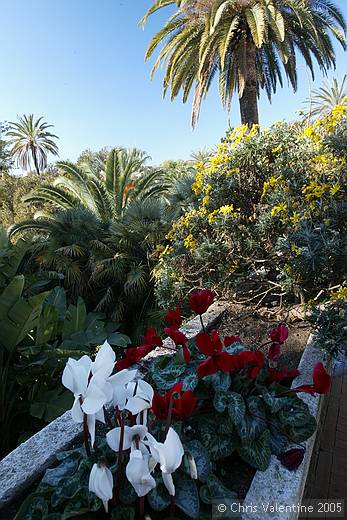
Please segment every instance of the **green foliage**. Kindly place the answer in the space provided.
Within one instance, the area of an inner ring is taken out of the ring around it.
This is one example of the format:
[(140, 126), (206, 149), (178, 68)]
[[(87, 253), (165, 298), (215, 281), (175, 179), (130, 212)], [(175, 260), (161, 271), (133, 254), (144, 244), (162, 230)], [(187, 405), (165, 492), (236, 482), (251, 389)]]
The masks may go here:
[(347, 96), (347, 75), (344, 75), (340, 83), (335, 76), (330, 83), (326, 82), (318, 89), (313, 90), (309, 98), (305, 102), (305, 117), (309, 119), (312, 118), (319, 117), (324, 114), (328, 114), (336, 105), (343, 104)]
[(44, 183), (51, 182), (53, 176), (46, 172), (38, 176), (35, 174), (30, 173), (26, 175), (17, 175), (6, 171), (0, 175), (0, 221), (3, 226), (7, 227), (19, 221), (33, 218), (36, 213), (40, 211), (47, 211), (48, 204), (42, 201), (33, 202), (29, 205), (24, 203), (21, 199), (29, 192), (40, 187)]
[(330, 356), (336, 356), (340, 353), (347, 353), (347, 304), (346, 299), (339, 298), (335, 301), (331, 301), (322, 309), (318, 307), (313, 307), (310, 319), (315, 335), (315, 344)]
[(23, 257), (23, 245), (19, 242), (15, 248), (1, 249), (0, 264), (3, 268), (0, 289), (0, 327), (2, 332), (0, 339), (0, 422), (2, 430), (0, 449), (2, 455), (16, 444), (20, 436), (25, 436), (65, 412), (71, 405), (71, 395), (61, 386), (61, 375), (68, 356), (89, 354), (108, 338), (111, 344), (122, 350), (131, 341), (125, 335), (118, 332), (118, 324), (110, 321), (106, 322), (103, 313), (88, 313), (84, 302), (80, 297), (75, 305), (67, 304), (65, 289), (56, 286), (53, 290), (28, 296), (23, 275), (15, 275), (19, 264)]
[(9, 149), (8, 144), (4, 139), (3, 141), (3, 136), (6, 132), (8, 128), (6, 124), (1, 122), (0, 123), (0, 177), (9, 171), (9, 170), (12, 165), (11, 155)]
[[(148, 409), (148, 430), (155, 438), (161, 441), (165, 438), (167, 423), (176, 430), (181, 440), (184, 453), (180, 465), (172, 475), (175, 488), (175, 503), (180, 514), (193, 519), (209, 519), (212, 503), (219, 499), (233, 499), (237, 495), (223, 483), (223, 469), (229, 462), (228, 457), (237, 455), (256, 470), (266, 471), (272, 454), (280, 455), (289, 445), (302, 442), (312, 436), (316, 428), (316, 423), (306, 403), (297, 396), (296, 392), (289, 389), (288, 377), (271, 363), (260, 351), (247, 351), (239, 340), (217, 353), (212, 349), (209, 357), (210, 367), (220, 355), (219, 363), (230, 361), (229, 373), (216, 366), (202, 373), (200, 369), (206, 366), (206, 355), (200, 353), (199, 341), (189, 340), (190, 361), (186, 363), (180, 353), (153, 358), (144, 378), (164, 397), (153, 399), (152, 407)], [(91, 499), (87, 485), (92, 464), (99, 461), (107, 466), (120, 482), (119, 502), (115, 505), (109, 500), (109, 518), (134, 518), (138, 505), (137, 494), (126, 476), (125, 463), (129, 454), (123, 453), (123, 466), (117, 465), (117, 458), (104, 437), (97, 437), (96, 446), (88, 459), (82, 447), (60, 454), (60, 465), (47, 471), (39, 486), (23, 505), (15, 520), (30, 518), (37, 509), (44, 511), (43, 519), (60, 514), (63, 519), (78, 510), (89, 514), (91, 518), (97, 518), (101, 507), (100, 501)], [(150, 491), (142, 504), (145, 512), (154, 520), (165, 518), (172, 503), (159, 468), (155, 467), (152, 471), (157, 486)], [(74, 310), (73, 324), (85, 319), (85, 314)], [(186, 414), (183, 399), (193, 402), (193, 408)], [(176, 386), (175, 393), (167, 393), (178, 381), (182, 382), (182, 393)], [(126, 417), (126, 425), (134, 424), (133, 417)], [(136, 448), (146, 450), (144, 440), (142, 445)], [(192, 382), (193, 373), (200, 375)], [(211, 334), (210, 339), (216, 341), (216, 336)], [(280, 380), (283, 384), (275, 383), (274, 379)], [(177, 416), (170, 415), (174, 409)]]
[[(191, 375), (204, 357), (196, 354), (191, 345), (190, 350), (195, 353), (189, 364), (182, 363), (177, 356), (161, 357), (151, 363), (148, 376), (162, 394), (167, 391), (178, 381), (183, 381), (185, 389), (191, 389), (201, 397), (212, 392), (214, 413), (204, 411), (203, 407), (191, 421), (191, 425), (198, 441), (203, 445), (212, 462), (228, 457), (236, 451), (248, 463), (258, 469), (263, 470), (268, 466), (271, 452), (276, 453), (283, 451), (290, 442), (302, 442), (314, 433), (316, 426), (315, 420), (310, 414), (308, 407), (296, 394), (288, 392), (288, 388), (278, 385), (270, 384), (266, 372), (253, 379), (246, 375), (234, 374), (231, 378), (228, 373), (219, 372), (196, 381), (191, 387)], [(232, 352), (238, 352), (243, 348), (239, 343)]]
[(105, 312), (110, 319), (124, 322), (124, 329), (136, 340), (148, 321), (152, 320), (156, 311), (153, 274), (157, 261), (157, 245), (162, 242), (174, 216), (179, 216), (181, 206), (177, 201), (179, 197), (174, 185), (174, 176), (170, 177), (168, 170), (150, 168), (146, 164), (148, 158), (145, 153), (136, 149), (115, 148), (111, 150), (104, 165), (105, 179), (102, 173), (96, 174), (81, 161), (79, 166), (67, 162), (58, 164), (61, 174), (52, 183), (43, 184), (23, 198), (27, 203), (50, 205), (51, 213), (44, 212), (34, 219), (25, 220), (12, 226), (10, 230), (11, 238), (20, 234), (32, 237), (31, 256), (34, 270), (55, 272), (61, 274), (70, 301), (76, 305), (79, 295), (85, 300), (88, 310)]
[(199, 199), (199, 205), (188, 209), (181, 218), (174, 222), (167, 236), (156, 272), (158, 301), (161, 305), (184, 299), (193, 286), (208, 287), (225, 297), (237, 294), (237, 300), (259, 303), (283, 299), (290, 303), (308, 301), (322, 291), (325, 296), (328, 288), (342, 283), (346, 276), (347, 211), (346, 182), (347, 151), (346, 146), (347, 110), (344, 104), (335, 107), (332, 113), (306, 128), (297, 123), (287, 124), (281, 122), (259, 133), (256, 129), (249, 130), (246, 126), (232, 130), (219, 146), (216, 154), (211, 157), (208, 166), (200, 164), (193, 188)]

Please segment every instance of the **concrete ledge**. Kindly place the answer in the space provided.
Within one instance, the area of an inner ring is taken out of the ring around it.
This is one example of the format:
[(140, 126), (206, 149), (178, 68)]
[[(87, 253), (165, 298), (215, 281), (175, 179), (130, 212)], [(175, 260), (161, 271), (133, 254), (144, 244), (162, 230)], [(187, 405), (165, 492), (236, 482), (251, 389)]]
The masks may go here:
[[(298, 513), (292, 511), (288, 512), (273, 512), (268, 510), (264, 513), (263, 504), (286, 506), (300, 504), (302, 499), (316, 437), (316, 433), (303, 444), (306, 449), (305, 457), (300, 467), (295, 471), (289, 471), (281, 464), (275, 456), (272, 456), (270, 464), (267, 470), (263, 472), (257, 471), (251, 485), (243, 504), (247, 509), (242, 516), (242, 520), (294, 520), (298, 518)], [(324, 353), (316, 348), (311, 334), (299, 365), (300, 374), (293, 382), (292, 388), (305, 384), (311, 383), (313, 367), (318, 362), (325, 362), (327, 369), (331, 370), (332, 361), (326, 361)], [(318, 425), (324, 397), (320, 395), (316, 397), (311, 396), (307, 394), (300, 394), (301, 399), (306, 402), (309, 407), (311, 414), (316, 418)], [(251, 506), (256, 506), (257, 513), (252, 513)]]
[[(24, 493), (31, 484), (42, 475), (45, 470), (55, 461), (57, 453), (67, 449), (82, 436), (82, 425), (76, 423), (72, 420), (70, 410), (48, 425), (9, 454), (0, 462), (0, 509), (7, 505), (17, 497)], [(213, 327), (225, 311), (229, 304), (222, 302), (215, 302), (204, 315), (204, 323), (206, 328)], [(181, 329), (189, 339), (195, 337), (201, 330), (201, 325), (199, 317), (191, 320)], [(148, 355), (147, 359), (172, 352), (172, 350), (165, 349), (165, 345), (173, 347), (171, 339), (165, 339), (163, 348), (159, 348)]]
[(0, 509), (6, 505), (17, 496), (23, 493), (42, 473), (47, 468), (56, 460), (56, 454), (61, 451), (68, 449), (82, 434), (81, 425), (76, 423), (72, 420), (70, 410), (41, 430), (19, 446), (4, 458), (0, 463)]
[[(203, 316), (204, 325), (206, 329), (211, 329), (217, 323), (224, 313), (228, 307), (228, 302), (223, 302), (218, 301), (213, 304)], [(188, 339), (194, 338), (198, 333), (202, 331), (202, 328), (199, 315), (186, 323), (180, 330), (185, 334)], [(146, 360), (163, 355), (172, 354), (172, 350), (175, 346), (173, 342), (170, 338), (166, 338), (163, 342), (163, 348), (158, 348), (148, 354), (145, 358)], [(169, 347), (171, 348), (164, 348)]]

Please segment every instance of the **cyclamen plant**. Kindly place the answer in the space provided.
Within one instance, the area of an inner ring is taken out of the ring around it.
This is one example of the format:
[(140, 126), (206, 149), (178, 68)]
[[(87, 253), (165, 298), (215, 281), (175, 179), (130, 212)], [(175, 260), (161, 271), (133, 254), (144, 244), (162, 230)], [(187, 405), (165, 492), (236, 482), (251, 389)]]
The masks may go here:
[[(299, 374), (298, 370), (278, 367), (281, 348), (288, 337), (288, 330), (285, 324), (280, 324), (269, 333), (269, 341), (252, 350), (246, 348), (238, 336), (228, 336), (222, 340), (216, 330), (206, 331), (202, 317), (213, 302), (214, 296), (210, 290), (193, 291), (190, 300), (190, 309), (200, 316), (202, 331), (191, 341), (179, 329), (183, 321), (179, 307), (169, 310), (165, 318), (167, 326), (165, 332), (175, 344), (172, 354), (157, 357), (149, 363), (141, 361), (151, 351), (162, 345), (162, 340), (153, 329), (149, 329), (138, 347), (128, 349), (122, 359), (116, 361), (115, 353), (107, 342), (102, 345), (93, 362), (87, 355), (78, 360), (68, 359), (63, 375), (63, 383), (75, 396), (72, 414), (73, 420), (84, 424), (84, 439), (88, 460), (81, 459), (72, 478), (78, 489), (77, 475), (84, 475), (87, 467), (89, 472), (88, 489), (103, 502), (106, 512), (110, 510), (113, 519), (134, 518), (136, 497), (140, 518), (149, 512), (152, 518), (163, 518), (163, 512), (168, 510), (171, 517), (175, 516), (176, 506), (190, 518), (209, 518), (208, 507), (217, 496), (235, 499), (235, 494), (227, 488), (219, 478), (219, 462), (236, 452), (241, 458), (256, 469), (266, 470), (272, 453), (292, 472), (298, 468), (304, 457), (304, 448), (301, 443), (314, 433), (316, 424), (306, 404), (296, 395), (303, 392), (313, 395), (326, 393), (330, 385), (330, 378), (321, 362), (314, 367), (312, 383), (290, 388), (293, 379)], [(104, 424), (106, 442), (94, 434), (97, 420)], [(99, 506), (84, 495), (84, 511), (96, 511)], [(53, 513), (61, 502), (49, 489)], [(71, 497), (71, 488), (60, 493), (65, 497)], [(64, 456), (73, 459), (77, 453), (73, 451)], [(40, 497), (47, 492), (47, 487), (43, 486)], [(153, 511), (160, 511), (160, 517), (153, 516)], [(66, 506), (70, 514), (71, 504)], [(82, 457), (80, 449), (77, 457)]]

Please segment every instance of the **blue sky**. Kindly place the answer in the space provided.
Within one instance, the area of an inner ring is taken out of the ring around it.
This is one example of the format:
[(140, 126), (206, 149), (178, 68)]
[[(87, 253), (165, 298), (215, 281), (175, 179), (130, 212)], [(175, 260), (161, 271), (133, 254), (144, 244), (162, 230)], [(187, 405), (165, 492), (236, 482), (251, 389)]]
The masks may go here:
[[(161, 86), (162, 77), (160, 71), (153, 81), (149, 80), (151, 65), (144, 62), (144, 53), (151, 37), (166, 18), (168, 11), (154, 16), (143, 31), (136, 25), (153, 0), (0, 0), (1, 29), (0, 34), (0, 121), (14, 120), (25, 112), (40, 115), (55, 125), (54, 131), (60, 136), (59, 145), (61, 159), (75, 160), (83, 149), (90, 148), (96, 150), (104, 146), (122, 145), (142, 148), (158, 163), (166, 159), (188, 158), (192, 150), (215, 146), (231, 121), (231, 125), (239, 123), (239, 110), (236, 98), (230, 115), (221, 109), (216, 86), (211, 91), (203, 106), (198, 128), (192, 132), (190, 125), (190, 104), (183, 105), (179, 98), (173, 103), (162, 99)], [(293, 119), (302, 102), (308, 96), (308, 79), (305, 66), (300, 62), (299, 69), (300, 78), (298, 92), (294, 95), (289, 87), (279, 90), (271, 105), (263, 95), (260, 101), (261, 125), (266, 126), (279, 119)], [(346, 56), (337, 45), (337, 69), (334, 74), (341, 78), (347, 72)], [(336, 0), (337, 4), (342, 8), (347, 19), (346, 0)], [(318, 69), (314, 86), (319, 86), (322, 80)]]

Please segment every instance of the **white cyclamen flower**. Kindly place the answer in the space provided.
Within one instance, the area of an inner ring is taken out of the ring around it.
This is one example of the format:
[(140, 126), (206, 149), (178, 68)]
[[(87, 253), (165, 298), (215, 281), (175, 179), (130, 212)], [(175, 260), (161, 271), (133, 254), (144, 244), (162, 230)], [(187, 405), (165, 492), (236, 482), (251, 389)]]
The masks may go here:
[(149, 459), (150, 461), (149, 453), (147, 456), (142, 450), (136, 449), (131, 451), (130, 458), (128, 463), (126, 467), (126, 475), (130, 483), (131, 483), (139, 497), (142, 497), (148, 494), (152, 489), (156, 487), (156, 483), (154, 477), (150, 474)]
[(180, 438), (174, 429), (170, 427), (165, 440), (164, 443), (157, 442), (153, 436), (147, 433), (148, 443), (152, 456), (156, 462), (160, 464), (160, 468), (162, 472), (163, 481), (171, 497), (175, 495), (175, 488), (172, 477), (172, 473), (177, 470), (181, 464), (184, 451)]
[(95, 360), (92, 364), (91, 370), (93, 375), (97, 374), (105, 379), (107, 379), (111, 374), (114, 368), (116, 357), (114, 351), (107, 341), (105, 341), (98, 351)]
[(129, 411), (134, 415), (136, 415), (141, 412), (151, 407), (154, 394), (154, 391), (150, 384), (142, 380), (139, 380), (135, 382), (130, 382), (126, 387), (126, 402), (123, 408)]
[(113, 493), (113, 477), (111, 471), (103, 464), (99, 462), (98, 464), (94, 464), (91, 471), (89, 479), (89, 491), (94, 493), (96, 496), (102, 500), (106, 513), (108, 512), (108, 501), (112, 499)]
[(126, 386), (135, 379), (137, 374), (137, 370), (132, 370), (124, 369), (109, 377), (107, 380), (111, 385), (113, 390), (112, 403), (115, 407), (117, 407), (121, 410), (123, 410), (126, 402), (127, 397)]
[[(132, 447), (132, 444), (137, 441), (139, 442), (143, 440), (147, 434), (147, 427), (140, 425), (135, 425), (131, 427), (125, 425), (124, 427), (123, 450), (126, 450)], [(107, 432), (106, 438), (107, 442), (111, 449), (118, 453), (119, 450), (120, 441), (121, 433), (121, 427), (117, 427)]]
[(112, 385), (105, 380), (104, 376), (99, 363), (99, 368), (96, 374), (92, 376), (92, 360), (87, 356), (83, 356), (80, 360), (76, 360), (69, 358), (63, 371), (62, 380), (63, 385), (74, 393), (75, 399), (71, 411), (72, 417), (75, 422), (79, 423), (83, 423), (84, 414), (87, 414), (87, 422), (88, 428), (91, 438), (91, 444), (94, 445), (95, 437), (95, 421), (98, 420), (104, 422), (103, 406), (112, 399), (113, 391)]

